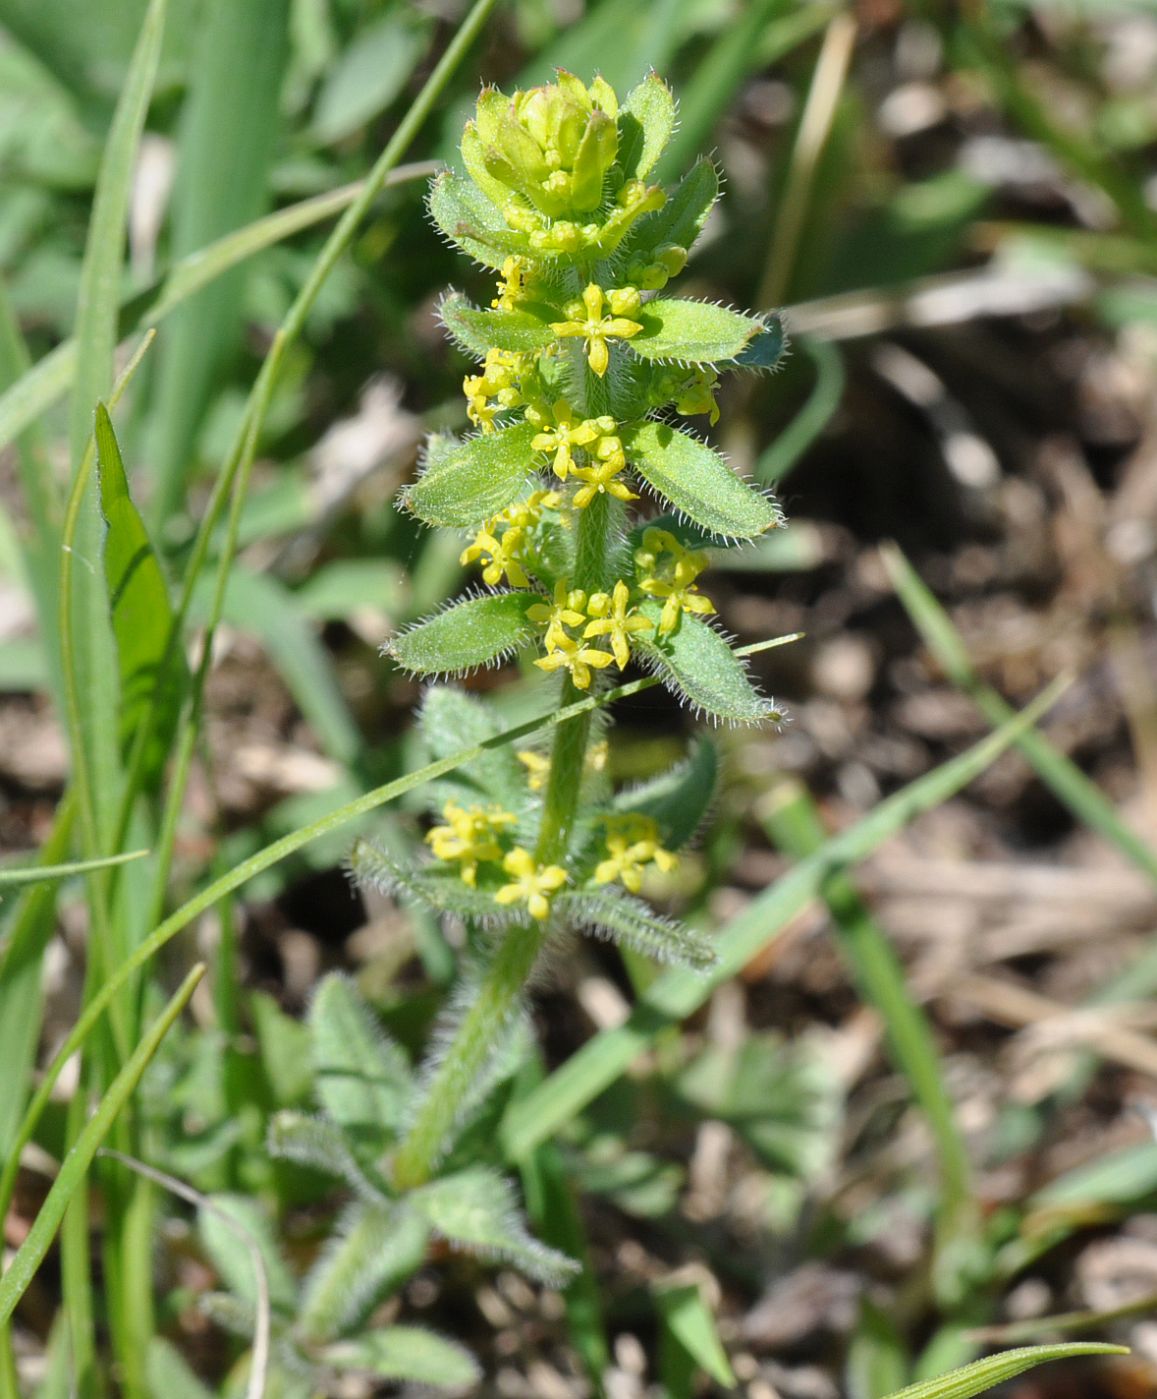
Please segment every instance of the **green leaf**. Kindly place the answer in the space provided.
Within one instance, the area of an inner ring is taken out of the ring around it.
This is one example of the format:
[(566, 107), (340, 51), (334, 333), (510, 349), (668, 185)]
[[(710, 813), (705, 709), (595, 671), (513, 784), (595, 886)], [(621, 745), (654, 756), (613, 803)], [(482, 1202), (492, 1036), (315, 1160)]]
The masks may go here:
[(351, 1151), (346, 1139), (336, 1124), (327, 1119), (292, 1110), (281, 1110), (271, 1119), (267, 1135), (267, 1148), (271, 1155), (343, 1180), (358, 1194), (367, 1199), (381, 1199), (381, 1192), (370, 1182)]
[(358, 1206), (348, 1211), (305, 1279), (298, 1319), (300, 1330), (312, 1339), (327, 1340), (337, 1338), (363, 1323), (369, 1314), (422, 1266), (426, 1255), (430, 1228), (404, 1201), (386, 1204)]
[(742, 481), (718, 453), (696, 438), (665, 423), (647, 421), (623, 433), (625, 449), (632, 468), (659, 495), (706, 532), (720, 538), (749, 540), (782, 525), (782, 516), (774, 500)]
[(655, 633), (635, 638), (634, 648), (644, 662), (652, 666), (670, 690), (689, 701), (695, 709), (732, 723), (745, 724), (780, 721), (783, 716), (774, 701), (760, 695), (751, 684), (746, 669), (722, 635), (706, 622), (684, 613), (675, 632), (668, 636), (660, 636), (657, 631), (663, 604), (650, 599), (641, 605), (640, 611), (655, 623)]
[(787, 339), (782, 321), (774, 316), (768, 318), (755, 336), (744, 348), (734, 361), (734, 367), (761, 370), (771, 370), (779, 365), (786, 349)]
[[(100, 508), (106, 526), (102, 554), (120, 677), (120, 742), (126, 758), (152, 704), (157, 708), (144, 765), (146, 787), (154, 786), (169, 754), (187, 679), (187, 668), (179, 651), (166, 661), (173, 640), (174, 612), (160, 563), (142, 519), (132, 499), (120, 449), (105, 405), (97, 404), (95, 429), (99, 474)], [(164, 686), (163, 694), (154, 695), (158, 683)]]
[(465, 885), (455, 870), (439, 869), (436, 864), (424, 870), (406, 869), (379, 847), (367, 840), (358, 839), (348, 859), (349, 870), (358, 884), (395, 897), (410, 898), (425, 907), (441, 913), (450, 913), (466, 919), (508, 926), (514, 923), (525, 923), (526, 919), (497, 904), (489, 891)]
[[(480, 700), (453, 686), (435, 685), (426, 689), (417, 717), (419, 731), (431, 758), (440, 759), (460, 750), (464, 744), (483, 744), (499, 733), (499, 724), (491, 708)], [(526, 770), (517, 758), (514, 744), (490, 748), (454, 773), (428, 783), (425, 789), (430, 796), (432, 809), (439, 809), (449, 794), (469, 804), (477, 800), (497, 801), (509, 810), (518, 812), (526, 805), (529, 795)]]
[(474, 184), (450, 171), (442, 171), (431, 184), (428, 206), (431, 218), (441, 232), (477, 262), (494, 270), (500, 270), (507, 255), (527, 253), (529, 247), (529, 237), (508, 228), (499, 210)]
[(257, 1247), (264, 1263), (271, 1307), (283, 1315), (292, 1315), (296, 1300), (296, 1283), (280, 1251), (271, 1221), (254, 1199), (243, 1195), (217, 1194), (209, 1197), (212, 1208), (201, 1208), (198, 1219), (198, 1230), (214, 1267), (231, 1294), (250, 1307), (257, 1306), (257, 1285), (252, 1247)]
[(317, 98), (311, 134), (316, 141), (326, 145), (337, 142), (357, 131), (394, 101), (421, 62), (429, 46), (431, 25), (407, 10), (389, 13), (362, 28), (337, 62), (329, 68)]
[(150, 1343), (146, 1365), (146, 1371), (150, 1392), (156, 1395), (163, 1395), (168, 1399), (215, 1399), (214, 1393), (201, 1383), (194, 1374), (180, 1353), (170, 1342), (159, 1336), (154, 1336)]
[(533, 1278), (553, 1286), (561, 1286), (578, 1271), (578, 1265), (564, 1255), (541, 1244), (528, 1234), (516, 1205), (513, 1189), (507, 1181), (488, 1168), (476, 1167), (451, 1175), (412, 1192), (409, 1199), (441, 1237), (465, 1251), (507, 1262)]
[(634, 317), (644, 328), (629, 340), (629, 348), (641, 358), (695, 364), (712, 364), (736, 359), (762, 327), (762, 322), (725, 307), (706, 302), (659, 298), (644, 304)]
[(663, 963), (701, 969), (712, 966), (716, 959), (714, 949), (702, 935), (681, 923), (655, 915), (642, 901), (608, 887), (595, 886), (558, 896), (554, 901), (554, 910), (560, 918), (596, 935), (626, 946), (643, 955)]
[(736, 1380), (720, 1340), (714, 1318), (697, 1282), (684, 1285), (657, 1288), (656, 1298), (666, 1331), (703, 1371), (720, 1385), (730, 1389), (736, 1385)]
[(656, 165), (674, 130), (676, 117), (675, 100), (670, 88), (656, 72), (651, 72), (642, 82), (629, 92), (622, 105), (618, 119), (619, 133), (618, 160), (627, 179), (644, 179)]
[(459, 293), (450, 293), (442, 300), (439, 310), (444, 327), (462, 351), (481, 362), (491, 348), (515, 352), (536, 352), (553, 343), (556, 337), (549, 324), (537, 316), (524, 311), (484, 310), (473, 306)]
[(534, 634), (534, 627), (527, 617), (527, 610), (536, 600), (534, 594), (519, 592), (506, 592), (476, 596), (454, 604), (392, 639), (385, 648), (387, 654), (403, 669), (419, 675), (458, 674), (497, 663), (511, 655)]
[(382, 1330), (372, 1331), (355, 1341), (327, 1348), (322, 1357), (335, 1368), (362, 1371), (387, 1379), (449, 1389), (457, 1389), (476, 1385), (481, 1377), (480, 1369), (471, 1355), (457, 1343), (422, 1328), (410, 1326), (394, 1326)]
[(165, 1036), (186, 1005), (205, 970), (204, 963), (193, 967), (164, 1009), (142, 1037), (129, 1058), (104, 1093), (97, 1108), (74, 1141), (25, 1238), (0, 1279), (0, 1328), (6, 1325), (48, 1251), (72, 1197), (83, 1187), (97, 1151), (132, 1095)]
[(706, 739), (698, 739), (688, 756), (665, 773), (641, 785), (621, 790), (614, 799), (614, 808), (619, 811), (638, 812), (652, 818), (659, 826), (663, 846), (678, 850), (695, 835), (716, 795), (719, 763), (715, 745)]
[(534, 453), (530, 443), (538, 431), (532, 423), (522, 422), (512, 427), (451, 443), (444, 437), (431, 439), (423, 473), (402, 495), (402, 504), (429, 525), (473, 528), (519, 499), (533, 466)]
[(308, 1017), (311, 1030), (317, 1095), (326, 1112), (348, 1137), (355, 1149), (376, 1155), (396, 1130), (412, 1082), (409, 1063), (403, 1051), (386, 1036), (351, 980), (333, 972), (322, 980), (311, 1002)]
[(275, 1106), (279, 1107), (299, 1104), (307, 1099), (313, 1087), (313, 1075), (310, 1059), (311, 1036), (308, 1027), (299, 1020), (287, 1014), (272, 996), (263, 992), (254, 992), (249, 998), (249, 1008), (256, 1036), (261, 1065)]
[(1040, 1364), (1085, 1356), (1129, 1354), (1128, 1347), (1099, 1343), (1065, 1343), (1027, 1347), (1010, 1350), (967, 1365), (940, 1377), (919, 1382), (889, 1395), (886, 1399), (969, 1399), (1009, 1380)]
[(141, 858), (149, 852), (141, 850), (110, 856), (61, 864), (32, 865), (16, 867), (0, 866), (0, 889), (57, 881), (124, 864)]
[(705, 225), (708, 216), (719, 196), (719, 178), (712, 162), (704, 158), (697, 161), (672, 194), (662, 209), (648, 215), (642, 220), (624, 245), (633, 257), (644, 256), (663, 244), (673, 244), (690, 250)]

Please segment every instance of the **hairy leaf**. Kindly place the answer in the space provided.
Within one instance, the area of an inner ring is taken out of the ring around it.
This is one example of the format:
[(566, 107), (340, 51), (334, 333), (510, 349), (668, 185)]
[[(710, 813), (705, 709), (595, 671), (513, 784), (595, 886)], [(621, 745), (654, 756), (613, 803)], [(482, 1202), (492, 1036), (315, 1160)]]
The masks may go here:
[(507, 256), (526, 252), (530, 243), (527, 236), (510, 229), (505, 223), (498, 208), (470, 181), (448, 171), (443, 171), (432, 181), (428, 205), (431, 218), (442, 233), (476, 261), (489, 268), (500, 270)]
[(673, 192), (663, 208), (645, 217), (624, 245), (632, 256), (643, 256), (664, 244), (673, 244), (690, 250), (705, 225), (708, 216), (719, 196), (719, 181), (714, 165), (704, 157), (695, 164)]
[(370, 1199), (382, 1199), (381, 1191), (371, 1182), (358, 1163), (341, 1131), (336, 1124), (326, 1119), (291, 1110), (282, 1110), (272, 1118), (267, 1135), (267, 1146), (271, 1155), (324, 1173), (345, 1181), (357, 1194)]
[(386, 1036), (351, 981), (337, 973), (324, 977), (311, 1002), (308, 1015), (311, 1031), (317, 1095), (327, 1113), (347, 1135), (355, 1149), (376, 1155), (398, 1125), (404, 1100), (411, 1088), (410, 1066), (403, 1051)]
[(233, 1296), (249, 1306), (255, 1305), (257, 1296), (255, 1272), (251, 1244), (257, 1247), (264, 1263), (272, 1308), (285, 1314), (292, 1313), (296, 1298), (296, 1285), (287, 1265), (281, 1255), (270, 1220), (253, 1199), (238, 1195), (216, 1195), (211, 1197), (212, 1210), (203, 1208), (199, 1213), (198, 1228), (205, 1247), (215, 1267)]
[(554, 908), (560, 917), (598, 935), (630, 947), (635, 951), (661, 962), (699, 969), (710, 967), (716, 960), (715, 951), (702, 935), (683, 924), (655, 915), (642, 901), (609, 887), (591, 887), (563, 895), (555, 899)]
[(488, 1168), (476, 1167), (448, 1176), (412, 1193), (410, 1199), (438, 1234), (459, 1248), (486, 1257), (504, 1260), (532, 1277), (550, 1285), (563, 1285), (578, 1269), (578, 1265), (564, 1255), (543, 1245), (528, 1234), (516, 1205), (513, 1189), (506, 1180)]
[(530, 444), (537, 431), (534, 424), (523, 422), (512, 427), (449, 444), (444, 436), (431, 441), (423, 474), (403, 494), (403, 504), (427, 524), (468, 528), (476, 526), (519, 499), (535, 458)]
[(689, 614), (683, 614), (675, 632), (663, 638), (657, 630), (662, 604), (649, 599), (639, 609), (657, 625), (655, 633), (636, 638), (635, 646), (640, 655), (652, 665), (670, 689), (686, 698), (697, 709), (732, 723), (775, 722), (780, 716), (774, 702), (760, 695), (753, 686), (742, 663), (722, 636), (710, 625)]
[(615, 796), (614, 807), (618, 811), (643, 813), (655, 820), (659, 828), (664, 846), (675, 850), (686, 844), (698, 830), (716, 794), (719, 762), (716, 746), (707, 739), (699, 739), (685, 759), (661, 775), (637, 787), (625, 789)]
[[(486, 703), (453, 686), (437, 684), (426, 690), (417, 718), (420, 733), (432, 759), (440, 759), (460, 750), (466, 744), (480, 744), (495, 736), (500, 726)], [(518, 760), (515, 746), (504, 745), (487, 750), (477, 759), (444, 778), (426, 784), (423, 790), (430, 798), (432, 809), (439, 810), (449, 794), (468, 804), (481, 800), (494, 801), (517, 813), (526, 805), (529, 796), (525, 768)]]
[(525, 614), (536, 598), (530, 593), (507, 592), (477, 596), (454, 604), (392, 639), (384, 649), (397, 664), (408, 671), (422, 675), (455, 674), (491, 664), (511, 654), (533, 636), (534, 627)]
[(625, 97), (618, 119), (620, 136), (618, 154), (618, 160), (627, 179), (644, 179), (657, 163), (674, 130), (676, 115), (675, 100), (670, 88), (656, 73), (652, 72)]
[(371, 842), (359, 838), (347, 861), (352, 875), (359, 884), (395, 896), (407, 897), (438, 912), (451, 913), (463, 918), (495, 922), (501, 919), (503, 925), (526, 921), (494, 902), (492, 894), (481, 888), (472, 888), (462, 881), (456, 869), (440, 869), (436, 866), (418, 870), (404, 868), (387, 853)]
[(482, 361), (490, 348), (518, 352), (536, 352), (551, 344), (556, 338), (548, 323), (526, 311), (486, 310), (472, 306), (461, 294), (452, 293), (444, 298), (440, 306), (440, 313), (445, 328), (462, 350)]
[(394, 1326), (382, 1330), (372, 1331), (355, 1341), (329, 1347), (324, 1353), (324, 1359), (336, 1368), (363, 1371), (386, 1379), (448, 1389), (456, 1389), (476, 1385), (482, 1373), (472, 1355), (457, 1343), (422, 1328), (410, 1326)]
[(735, 359), (760, 330), (762, 322), (725, 307), (706, 302), (658, 298), (643, 305), (634, 317), (644, 328), (628, 341), (630, 349), (640, 358), (698, 364), (716, 363)]
[(404, 1202), (353, 1207), (343, 1218), (337, 1230), (305, 1279), (298, 1321), (301, 1331), (312, 1339), (333, 1340), (361, 1325), (373, 1310), (424, 1264), (430, 1229), (424, 1220)]
[(745, 347), (734, 362), (735, 367), (762, 370), (769, 370), (778, 366), (786, 350), (787, 340), (784, 326), (778, 315), (766, 319), (761, 329)]
[(782, 515), (772, 499), (743, 482), (717, 452), (696, 438), (664, 423), (647, 421), (622, 434), (628, 458), (634, 470), (663, 498), (707, 533), (717, 537), (748, 540), (782, 524)]
[(894, 1393), (887, 1399), (969, 1399), (1009, 1380), (1042, 1363), (1085, 1356), (1129, 1354), (1127, 1347), (1097, 1343), (1062, 1343), (1018, 1348), (994, 1355), (952, 1371), (940, 1377), (919, 1382)]

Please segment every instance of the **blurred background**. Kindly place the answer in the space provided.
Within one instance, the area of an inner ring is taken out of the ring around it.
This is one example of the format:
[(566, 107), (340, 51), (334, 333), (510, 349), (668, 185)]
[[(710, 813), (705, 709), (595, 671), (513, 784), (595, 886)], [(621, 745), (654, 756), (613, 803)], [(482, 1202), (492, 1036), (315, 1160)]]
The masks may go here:
[[(800, 630), (806, 638), (753, 661), (792, 719), (783, 733), (721, 733), (729, 774), (701, 848), (656, 896), (689, 917), (721, 926), (813, 846), (976, 740), (1061, 673), (1073, 677), (1033, 755), (1013, 754), (883, 847), (844, 887), (804, 910), (647, 1071), (623, 1079), (582, 1117), (567, 1148), (604, 1294), (617, 1396), (641, 1395), (653, 1378), (652, 1279), (687, 1266), (707, 1280), (742, 1389), (755, 1399), (866, 1396), (932, 1339), (953, 1359), (926, 1267), (937, 1173), (932, 1139), (886, 1053), (881, 1019), (857, 991), (847, 954), (866, 922), (900, 953), (910, 996), (927, 1007), (976, 1177), (976, 1326), (1032, 1327), (1033, 1317), (1138, 1307), (1096, 1333), (1129, 1339), (1136, 1359), (1071, 1393), (1152, 1394), (1157, 1361), (1157, 1149), (1135, 1104), (1157, 1103), (1157, 621), (1157, 20), (1151, 0), (976, 0), (958, 5), (897, 0), (513, 0), (501, 6), (407, 158), (448, 161), (481, 82), (526, 87), (560, 66), (628, 88), (653, 66), (675, 86), (682, 122), (659, 174), (669, 181), (699, 152), (715, 153), (726, 189), (679, 292), (786, 314), (793, 352), (776, 376), (724, 383), (717, 439), (735, 464), (778, 492), (791, 529), (719, 563), (709, 593), (741, 643)], [(178, 855), (173, 899), (334, 803), (413, 766), (408, 717), (419, 690), (377, 654), (384, 639), (464, 584), (455, 541), (424, 533), (391, 507), (429, 429), (463, 430), (462, 357), (442, 339), (434, 307), (447, 284), (488, 299), (488, 278), (435, 237), (418, 177), (386, 191), (324, 290), (278, 388), (249, 497)], [(362, 178), (465, 13), (463, 4), (339, 0), (174, 2), (133, 189), (123, 331), (143, 325), (161, 279), (182, 257), (276, 209), (314, 208), (297, 229), (168, 314), (117, 421), (138, 501), (177, 573), (255, 374), (339, 207), (302, 204)], [(19, 376), (22, 337), (37, 361), (71, 335), (99, 156), (145, 6), (135, 0), (0, 0), (0, 387)], [(250, 883), (232, 908), (244, 986), (268, 1016), (297, 1016), (322, 971), (345, 966), (418, 1039), (437, 999), (439, 947), (420, 917), (349, 895), (343, 831)], [(17, 853), (44, 843), (67, 775), (67, 750), (22, 552), (29, 508), (10, 448), (0, 464), (0, 843)], [(417, 1303), (480, 1350), (503, 1395), (589, 1393), (560, 1309), (516, 1283), (424, 1274)], [(195, 1081), (202, 1054), (192, 1028), (172, 1051), (153, 1102), (169, 1169), (206, 1187), (268, 1180), (223, 1147)], [(611, 953), (596, 947), (556, 971), (540, 991), (540, 1025), (552, 1065), (623, 1014), (632, 986)], [(696, 724), (657, 689), (621, 706), (613, 769), (620, 780), (649, 775), (681, 751)], [(84, 964), (80, 912), (66, 899), (46, 967), (43, 1045), (53, 1045), (74, 1016)], [(500, 694), (512, 718), (538, 711), (543, 691), (530, 676), (486, 672), (471, 684)], [(68, 473), (66, 416), (57, 404), (29, 432), (43, 470)], [(173, 1302), (166, 1323), (213, 1368), (213, 1340)], [(49, 1283), (23, 1342), (30, 1366), (53, 1313)], [(44, 1185), (30, 1172), (6, 1242), (16, 1243)], [(196, 1292), (198, 1264), (174, 1243), (168, 1283)], [(1021, 1382), (1020, 1395), (1068, 1394), (1060, 1370)], [(403, 810), (386, 831), (403, 844), (419, 829)], [(257, 1103), (239, 1140), (262, 1139)]]

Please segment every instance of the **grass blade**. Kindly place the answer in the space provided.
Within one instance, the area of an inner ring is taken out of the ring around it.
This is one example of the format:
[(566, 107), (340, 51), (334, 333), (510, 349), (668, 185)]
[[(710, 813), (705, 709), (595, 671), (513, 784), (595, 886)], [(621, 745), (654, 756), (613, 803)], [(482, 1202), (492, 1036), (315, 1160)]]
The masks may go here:
[(64, 879), (119, 865), (141, 858), (147, 854), (146, 849), (93, 859), (61, 864), (36, 865), (16, 868), (0, 866), (0, 889)]
[[(1005, 724), (1014, 712), (1011, 706), (979, 677), (969, 657), (963, 641), (946, 612), (897, 546), (888, 544), (883, 551), (883, 558), (900, 601), (923, 639), (949, 680), (969, 696), (992, 725)], [(1029, 729), (1018, 737), (1016, 745), (1044, 783), (1078, 820), (1105, 838), (1157, 884), (1157, 853), (1123, 822), (1106, 796), (1076, 765), (1039, 733)]]
[(1129, 1354), (1128, 1347), (1098, 1343), (1078, 1343), (1074, 1342), (1021, 1348), (985, 1358), (939, 1377), (918, 1382), (892, 1394), (886, 1399), (969, 1399), (1011, 1379), (1038, 1365), (1052, 1361), (1088, 1356)]
[(23, 1243), (0, 1280), (0, 1326), (7, 1322), (46, 1254), (70, 1200), (82, 1186), (87, 1172), (98, 1149), (131, 1096), (164, 1037), (184, 1008), (205, 971), (205, 964), (196, 964), (157, 1019), (145, 1034), (127, 1062), (105, 1093), (96, 1111), (81, 1131), (65, 1160)]
[(733, 976), (820, 892), (828, 875), (863, 859), (922, 813), (935, 808), (978, 776), (1053, 704), (1063, 687), (1055, 684), (1018, 715), (972, 748), (883, 801), (870, 814), (798, 865), (729, 924), (716, 945), (720, 961), (703, 976), (680, 970), (667, 971), (654, 982), (621, 1026), (600, 1033), (519, 1103), (511, 1106), (503, 1125), (502, 1140), (508, 1159), (517, 1160), (547, 1139), (611, 1084), (663, 1029), (692, 1013), (707, 1000), (715, 986)]

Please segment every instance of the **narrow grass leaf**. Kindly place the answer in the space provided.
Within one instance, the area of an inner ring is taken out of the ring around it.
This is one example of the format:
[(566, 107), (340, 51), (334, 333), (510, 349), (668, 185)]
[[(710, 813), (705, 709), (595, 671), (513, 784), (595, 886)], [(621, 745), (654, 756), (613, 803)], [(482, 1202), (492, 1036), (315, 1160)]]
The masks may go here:
[(1053, 1361), (1092, 1356), (1120, 1355), (1129, 1354), (1128, 1347), (1110, 1344), (1073, 1342), (1020, 1348), (989, 1357), (932, 1379), (922, 1381), (890, 1394), (886, 1399), (968, 1399), (992, 1389), (1041, 1364)]
[(0, 1326), (8, 1321), (44, 1258), (71, 1199), (83, 1185), (85, 1177), (98, 1149), (131, 1096), (165, 1036), (184, 1008), (205, 971), (205, 964), (196, 964), (162, 1012), (144, 1034), (126, 1063), (105, 1092), (96, 1111), (77, 1137), (16, 1255), (0, 1279)]
[(60, 880), (90, 873), (94, 871), (122, 865), (145, 856), (148, 852), (144, 849), (106, 857), (60, 864), (47, 864), (15, 868), (0, 865), (0, 889)]
[(148, 712), (154, 710), (148, 749), (141, 759), (143, 784), (150, 789), (159, 778), (172, 741), (188, 674), (182, 658), (177, 654), (166, 663), (175, 621), (168, 586), (144, 522), (133, 500), (119, 445), (107, 410), (103, 403), (97, 405), (95, 430), (100, 507), (105, 526), (102, 554), (120, 681), (120, 740), (122, 753), (126, 758)]

